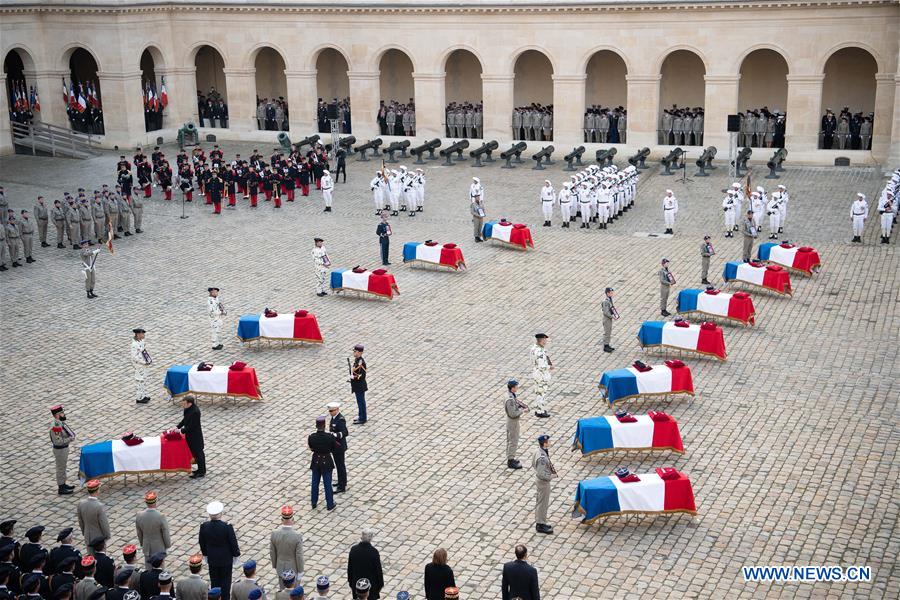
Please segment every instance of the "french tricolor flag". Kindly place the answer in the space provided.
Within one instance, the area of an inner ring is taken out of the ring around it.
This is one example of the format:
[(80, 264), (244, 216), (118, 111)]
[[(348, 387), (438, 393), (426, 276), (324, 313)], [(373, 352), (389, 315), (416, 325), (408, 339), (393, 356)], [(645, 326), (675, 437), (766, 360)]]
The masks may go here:
[(589, 522), (602, 517), (628, 513), (680, 513), (697, 514), (692, 487), (689, 479), (686, 475), (679, 473), (673, 479), (663, 479), (658, 473), (643, 473), (637, 475), (639, 481), (625, 483), (615, 475), (580, 481), (575, 496), (575, 512), (583, 515), (584, 522)]
[(235, 371), (223, 366), (214, 366), (209, 370), (199, 370), (196, 365), (177, 365), (169, 368), (166, 374), (164, 385), (173, 398), (191, 393), (228, 396), (238, 396), (256, 398), (260, 397), (258, 381), (254, 370), (250, 369)]
[(384, 297), (391, 298), (395, 295), (400, 295), (394, 276), (381, 269), (373, 271), (364, 270), (358, 273), (350, 269), (334, 269), (330, 275), (330, 287), (337, 291), (348, 289)]
[(676, 421), (667, 415), (662, 415), (657, 420), (648, 415), (634, 415), (634, 422), (622, 422), (615, 416), (607, 415), (603, 416), (579, 419), (573, 441), (573, 450), (580, 450), (583, 455), (620, 449), (641, 450), (671, 450), (678, 453), (684, 453), (683, 443)]
[(751, 325), (755, 324), (755, 312), (752, 300), (749, 295), (743, 292), (732, 294), (714, 290), (712, 294), (708, 291), (697, 289), (687, 289), (679, 291), (677, 309), (679, 313), (698, 312)]
[(643, 396), (673, 394), (682, 393), (693, 394), (694, 390), (691, 371), (689, 367), (680, 361), (670, 361), (673, 366), (668, 364), (654, 365), (647, 370), (639, 370), (634, 367), (612, 370), (603, 373), (598, 386), (608, 402), (612, 406), (626, 399)]
[(772, 262), (810, 275), (822, 264), (818, 253), (813, 247), (798, 247), (785, 243), (778, 244), (774, 243), (762, 243), (758, 249), (758, 256), (759, 260)]
[(680, 326), (672, 322), (654, 321), (647, 321), (642, 324), (638, 334), (638, 339), (641, 347), (654, 346), (663, 346), (696, 352), (701, 354), (714, 356), (722, 360), (726, 360), (726, 353), (722, 329), (710, 323), (703, 326), (688, 324)]
[(313, 343), (322, 343), (323, 339), (315, 315), (303, 310), (295, 313), (279, 314), (273, 317), (266, 317), (265, 313), (240, 316), (237, 335), (244, 342), (260, 339), (295, 341), (301, 341)]
[(774, 291), (780, 294), (792, 295), (789, 273), (779, 266), (775, 265), (766, 265), (733, 261), (726, 263), (723, 274), (723, 278), (726, 282), (735, 280), (747, 283)]
[(189, 472), (191, 468), (192, 455), (184, 438), (169, 441), (163, 437), (143, 438), (143, 442), (137, 445), (130, 446), (121, 440), (104, 441), (82, 447), (79, 468), (79, 478), (83, 481), (123, 473), (140, 473), (170, 471), (180, 471)]
[(408, 242), (403, 246), (403, 261), (408, 262), (419, 261), (448, 267), (457, 270), (461, 268), (465, 269), (465, 262), (461, 250), (454, 244), (447, 244)]

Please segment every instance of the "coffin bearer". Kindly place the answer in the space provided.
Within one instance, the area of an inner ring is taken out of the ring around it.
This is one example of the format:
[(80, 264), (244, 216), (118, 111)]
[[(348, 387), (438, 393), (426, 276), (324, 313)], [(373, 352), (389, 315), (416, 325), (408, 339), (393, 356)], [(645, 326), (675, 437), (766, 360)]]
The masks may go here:
[(136, 403), (141, 404), (145, 404), (149, 402), (150, 398), (146, 390), (145, 382), (152, 360), (146, 348), (144, 339), (146, 332), (143, 328), (133, 329), (133, 339), (131, 343), (131, 359), (134, 372), (134, 378), (137, 384), (137, 398)]
[(536, 504), (535, 515), (536, 529), (537, 533), (552, 534), (554, 529), (547, 522), (547, 514), (549, 507), (551, 487), (551, 481), (558, 476), (549, 456), (549, 435), (543, 434), (538, 437), (539, 448), (535, 451), (532, 463), (536, 479)]
[(544, 398), (547, 392), (551, 378), (551, 372), (554, 368), (551, 360), (545, 349), (546, 342), (549, 338), (546, 334), (542, 333), (535, 334), (535, 342), (530, 351), (533, 369), (532, 373), (534, 386), (534, 393), (537, 395), (535, 416), (539, 418), (546, 418), (550, 416), (544, 404)]
[(508, 394), (505, 404), (505, 410), (507, 417), (507, 467), (513, 469), (521, 469), (522, 465), (516, 457), (518, 448), (520, 432), (520, 418), (522, 414), (528, 412), (528, 406), (517, 398), (518, 386), (518, 380), (511, 379), (507, 382)]
[(223, 346), (220, 341), (219, 334), (222, 324), (222, 316), (226, 314), (224, 306), (218, 297), (220, 289), (216, 287), (209, 287), (208, 292), (207, 305), (209, 322), (211, 330), (211, 337), (213, 345), (212, 350), (221, 350)]
[(144, 496), (146, 508), (137, 514), (135, 522), (137, 536), (145, 559), (145, 565), (148, 570), (152, 567), (148, 558), (158, 553), (166, 553), (171, 545), (169, 527), (166, 519), (157, 508), (157, 493), (149, 490)]
[(603, 348), (604, 352), (610, 353), (615, 350), (611, 345), (612, 322), (620, 317), (614, 305), (613, 297), (614, 293), (614, 288), (608, 286), (605, 290), (605, 298), (601, 305), (603, 317), (603, 327), (604, 331), (603, 342)]
[(675, 283), (675, 279), (673, 275), (669, 270), (669, 261), (667, 258), (663, 258), (661, 262), (661, 268), (658, 272), (658, 276), (660, 284), (660, 308), (662, 316), (667, 317), (672, 314), (667, 311), (667, 304), (671, 286)]
[(56, 477), (59, 495), (68, 495), (73, 493), (74, 486), (66, 484), (66, 471), (69, 446), (76, 437), (74, 431), (66, 424), (66, 416), (62, 405), (57, 405), (50, 408), (53, 421), (50, 431), (50, 437), (55, 461)]
[(270, 536), (270, 559), (281, 584), (281, 589), (285, 589), (282, 574), (288, 570), (298, 577), (302, 576), (304, 569), (303, 537), (294, 527), (294, 510), (290, 505), (281, 506), (281, 525)]
[(40, 243), (41, 247), (48, 247), (51, 245), (47, 241), (47, 232), (49, 220), (49, 210), (45, 203), (43, 196), (38, 196), (33, 209), (33, 217), (37, 224)]
[(700, 246), (701, 260), (701, 284), (711, 284), (708, 280), (708, 275), (710, 263), (710, 257), (715, 254), (715, 252), (711, 243), (709, 235), (705, 235)]

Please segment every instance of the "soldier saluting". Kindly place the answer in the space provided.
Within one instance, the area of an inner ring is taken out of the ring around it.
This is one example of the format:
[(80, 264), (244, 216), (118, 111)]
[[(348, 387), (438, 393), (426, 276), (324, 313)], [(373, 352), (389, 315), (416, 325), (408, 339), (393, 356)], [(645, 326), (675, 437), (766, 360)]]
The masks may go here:
[(52, 443), (56, 469), (56, 476), (59, 495), (69, 495), (73, 493), (74, 486), (66, 484), (66, 467), (70, 444), (76, 437), (74, 432), (66, 423), (66, 416), (62, 405), (54, 405), (50, 410), (53, 417), (53, 424), (50, 430), (50, 438)]

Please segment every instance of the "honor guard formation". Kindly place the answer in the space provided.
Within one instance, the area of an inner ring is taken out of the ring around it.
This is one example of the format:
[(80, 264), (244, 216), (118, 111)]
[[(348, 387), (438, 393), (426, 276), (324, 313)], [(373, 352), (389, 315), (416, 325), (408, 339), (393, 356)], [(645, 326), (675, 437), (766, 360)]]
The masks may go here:
[[(0, 157), (0, 239), (5, 469), (0, 480), (0, 600), (521, 600), (638, 597), (898, 597), (896, 469), (897, 258), (893, 235), (900, 207), (896, 136), (897, 6), (887, 1), (825, 3), (785, 3), (755, 20), (750, 6), (634, 4), (614, 27), (622, 39), (643, 39), (641, 56), (580, 43), (623, 9), (612, 2), (584, 9), (545, 2), (565, 58), (532, 44), (510, 51), (503, 39), (534, 39), (528, 3), (436, 3), (408, 8), (341, 1), (324, 9), (284, 3), (274, 21), (255, 21), (265, 5), (147, 7), (70, 0), (51, 7), (0, 7), (9, 49), (4, 67), (13, 155)], [(57, 56), (30, 59), (18, 32), (35, 10)], [(110, 14), (122, 21), (94, 52), (68, 40)], [(700, 52), (731, 23), (757, 23), (751, 42)], [(470, 39), (491, 31), (491, 52), (441, 41), (458, 19)], [(872, 580), (808, 577), (806, 569), (872, 567)], [(808, 565), (775, 582), (753, 579), (752, 565)], [(374, 45), (357, 15), (393, 31), (396, 39)], [(857, 3), (879, 17), (858, 49)], [(678, 28), (632, 29), (630, 22), (677, 22), (667, 11), (689, 9)], [(56, 158), (66, 143), (86, 147), (84, 158)], [(303, 30), (284, 51), (264, 40)], [(319, 21), (353, 42), (346, 53)], [(399, 44), (430, 49), (415, 58)], [(161, 31), (178, 44), (149, 42)], [(247, 32), (231, 35), (239, 17)]]

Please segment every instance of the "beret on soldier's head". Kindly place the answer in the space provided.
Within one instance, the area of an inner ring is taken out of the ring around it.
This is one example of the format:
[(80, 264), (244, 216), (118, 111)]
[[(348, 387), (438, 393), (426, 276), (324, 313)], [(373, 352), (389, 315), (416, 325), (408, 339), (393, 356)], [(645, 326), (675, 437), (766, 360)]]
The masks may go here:
[(546, 434), (543, 434), (537, 437), (539, 443), (542, 443), (550, 439), (550, 436)]
[(34, 542), (42, 534), (45, 529), (44, 525), (38, 525), (30, 528), (26, 531), (25, 535), (30, 541)]
[(242, 567), (244, 571), (251, 571), (255, 569), (256, 569), (257, 565), (256, 561), (252, 559), (249, 559), (243, 563)]
[(258, 588), (254, 588), (249, 592), (248, 596), (248, 600), (259, 600), (262, 596), (262, 590)]
[(213, 587), (208, 590), (207, 595), (208, 598), (213, 599), (221, 597), (222, 592), (220, 587)]
[(57, 543), (69, 537), (75, 529), (68, 527), (60, 531), (56, 539)]
[(302, 596), (305, 594), (304, 588), (302, 586), (298, 586), (294, 588), (293, 588), (290, 593), (290, 597), (294, 598)]
[(150, 556), (149, 561), (152, 566), (157, 567), (162, 564), (166, 556), (166, 553), (161, 551), (154, 554)]
[(92, 548), (96, 550), (105, 547), (105, 538), (102, 536), (97, 536), (90, 541), (87, 545)]

